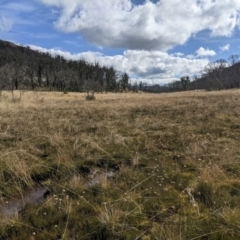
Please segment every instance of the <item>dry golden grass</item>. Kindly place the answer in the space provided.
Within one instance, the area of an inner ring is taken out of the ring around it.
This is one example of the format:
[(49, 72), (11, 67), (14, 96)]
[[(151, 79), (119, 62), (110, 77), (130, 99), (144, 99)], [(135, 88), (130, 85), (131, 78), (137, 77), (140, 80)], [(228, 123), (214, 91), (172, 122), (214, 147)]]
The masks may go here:
[[(121, 239), (204, 239), (237, 239), (239, 234), (238, 229), (240, 190), (240, 152), (239, 147), (240, 125), (240, 89), (214, 92), (197, 91), (159, 94), (135, 93), (118, 93), (96, 94), (96, 101), (85, 101), (86, 94), (81, 93), (39, 92), (24, 92), (21, 101), (16, 100), (20, 93), (15, 92), (15, 102), (12, 101), (10, 92), (3, 92), (0, 105), (0, 197), (9, 198), (14, 197), (17, 191), (21, 191), (40, 184), (49, 186), (55, 196), (50, 198), (43, 206), (27, 206), (18, 218), (19, 224), (10, 225), (8, 221), (0, 226), (3, 231), (1, 238), (20, 239), (28, 239), (34, 229), (39, 239)], [(103, 174), (99, 175), (94, 184), (89, 184), (95, 170)], [(44, 221), (37, 216), (47, 213), (49, 218)], [(22, 238), (17, 236), (17, 232), (22, 232)], [(111, 176), (106, 175), (112, 171), (116, 174)]]

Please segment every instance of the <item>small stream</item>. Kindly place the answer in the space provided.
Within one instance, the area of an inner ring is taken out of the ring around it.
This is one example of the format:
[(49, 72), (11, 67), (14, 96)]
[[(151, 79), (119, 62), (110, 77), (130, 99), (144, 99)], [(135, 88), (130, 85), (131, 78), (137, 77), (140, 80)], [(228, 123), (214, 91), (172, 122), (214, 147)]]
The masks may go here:
[[(47, 197), (51, 194), (50, 190), (46, 187), (41, 186), (43, 187), (38, 186), (38, 187), (31, 189), (28, 190), (22, 193), (22, 195), (19, 195), (14, 198), (9, 199), (5, 198), (0, 199), (0, 214), (11, 217), (12, 216), (17, 215), (26, 205), (27, 204), (37, 204), (41, 205), (45, 202)], [(102, 179), (107, 179), (112, 177), (117, 173), (111, 170), (107, 172), (100, 171), (98, 170), (94, 170), (90, 176), (90, 177), (89, 181), (83, 186), (86, 188), (94, 186), (100, 183), (101, 183)]]
[(85, 188), (94, 186), (100, 183), (101, 183), (102, 180), (105, 179), (113, 177), (113, 176), (117, 173), (111, 170), (107, 172), (96, 170), (94, 170), (90, 177), (91, 178), (90, 181), (87, 182), (84, 186)]
[(50, 193), (49, 189), (45, 187), (36, 187), (38, 188), (31, 189), (25, 192), (20, 196), (17, 196), (8, 200), (6, 199), (1, 199), (0, 202), (0, 213), (6, 216), (12, 216), (18, 214), (18, 212), (22, 210), (26, 205), (27, 204), (43, 204)]

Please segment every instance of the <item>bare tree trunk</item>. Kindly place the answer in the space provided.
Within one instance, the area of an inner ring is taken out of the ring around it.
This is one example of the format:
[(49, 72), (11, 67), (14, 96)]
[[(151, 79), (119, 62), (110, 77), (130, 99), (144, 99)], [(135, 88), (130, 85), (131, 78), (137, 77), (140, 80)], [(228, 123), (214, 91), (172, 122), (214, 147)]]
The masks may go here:
[(14, 99), (14, 80), (12, 78), (11, 84), (12, 98), (13, 101)]

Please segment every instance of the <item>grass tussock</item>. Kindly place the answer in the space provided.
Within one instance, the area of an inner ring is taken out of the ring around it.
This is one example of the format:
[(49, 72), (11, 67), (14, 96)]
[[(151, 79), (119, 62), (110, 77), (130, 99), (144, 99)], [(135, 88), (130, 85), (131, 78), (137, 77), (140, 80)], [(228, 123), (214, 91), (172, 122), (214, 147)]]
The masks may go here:
[(0, 231), (0, 239), (214, 239), (240, 239), (239, 223), (240, 215), (239, 203), (240, 199), (240, 154), (239, 145), (240, 127), (239, 123), (240, 113), (239, 89), (230, 91), (206, 92), (197, 91), (155, 95), (142, 93), (96, 94), (95, 101), (86, 101), (86, 95), (77, 93), (41, 92), (25, 92), (20, 101), (12, 101), (10, 92), (3, 92), (0, 103), (0, 201), (6, 205), (30, 189), (42, 185), (51, 189), (51, 193), (43, 204), (27, 204), (13, 216), (4, 216), (1, 212)]

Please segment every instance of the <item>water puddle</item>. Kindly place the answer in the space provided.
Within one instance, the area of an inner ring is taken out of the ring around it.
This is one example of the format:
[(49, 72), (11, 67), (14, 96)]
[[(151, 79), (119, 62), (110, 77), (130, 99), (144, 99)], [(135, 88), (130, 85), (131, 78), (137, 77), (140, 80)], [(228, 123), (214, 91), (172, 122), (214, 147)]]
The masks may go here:
[(107, 172), (100, 171), (98, 170), (94, 170), (90, 176), (90, 180), (83, 186), (87, 187), (91, 187), (96, 185), (107, 181), (107, 179), (112, 177), (117, 173), (111, 170)]
[(23, 193), (22, 196), (18, 196), (12, 199), (12, 197), (10, 200), (6, 199), (1, 199), (0, 202), (0, 211), (3, 215), (7, 216), (11, 216), (15, 215), (24, 208), (26, 204), (40, 204), (44, 203), (47, 197), (50, 193), (49, 189), (48, 189), (45, 187), (37, 187), (37, 188), (29, 190)]
[[(17, 196), (14, 198), (9, 199), (5, 198), (0, 199), (0, 213), (5, 216), (9, 216), (10, 217), (18, 214), (26, 205), (27, 204), (39, 204), (39, 205), (43, 204), (46, 200), (47, 196), (50, 194), (50, 190), (46, 187), (38, 187), (31, 189), (22, 193), (22, 195)], [(93, 171), (92, 169), (90, 174), (89, 174), (87, 182), (84, 185), (85, 188), (92, 187), (98, 184), (105, 184), (108, 180), (110, 178), (116, 175), (116, 171), (112, 170), (104, 171), (94, 169)]]

